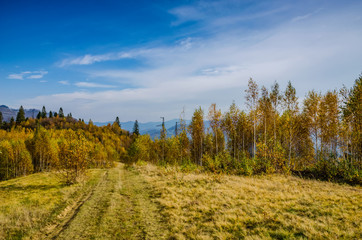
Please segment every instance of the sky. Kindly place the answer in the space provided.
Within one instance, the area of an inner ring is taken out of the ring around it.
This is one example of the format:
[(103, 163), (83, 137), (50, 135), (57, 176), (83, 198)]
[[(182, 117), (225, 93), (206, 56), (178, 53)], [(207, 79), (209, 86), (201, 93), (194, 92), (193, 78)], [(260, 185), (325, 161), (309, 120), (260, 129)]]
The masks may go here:
[(61, 106), (66, 114), (71, 112), (74, 117), (101, 122), (113, 121), (118, 115), (121, 121), (159, 121), (162, 116), (167, 120), (178, 118), (184, 109), (186, 118), (190, 119), (195, 108), (201, 106), (206, 114), (210, 105), (214, 103), (225, 112), (234, 100), (241, 109), (245, 109), (245, 90), (251, 76), (260, 87), (264, 84), (268, 89), (276, 80), (283, 91), (289, 80), (296, 89), (300, 103), (310, 89), (323, 92), (340, 88), (344, 85), (350, 88), (362, 71), (362, 0), (328, 0), (254, 1), (250, 0), (192, 1), (122, 1), (118, 0), (86, 1), (66, 1), (0, 0), (0, 103), (16, 109), (20, 107), (41, 109), (43, 105), (49, 110), (58, 111)]

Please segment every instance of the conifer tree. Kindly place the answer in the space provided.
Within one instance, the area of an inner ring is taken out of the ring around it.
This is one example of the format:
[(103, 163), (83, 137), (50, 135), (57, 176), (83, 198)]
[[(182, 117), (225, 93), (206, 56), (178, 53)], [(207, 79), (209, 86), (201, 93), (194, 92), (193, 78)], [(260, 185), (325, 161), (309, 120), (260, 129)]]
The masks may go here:
[(140, 132), (139, 134), (139, 127), (138, 120), (135, 120), (135, 122), (133, 128), (133, 135), (138, 136), (139, 136)]
[(3, 115), (1, 111), (0, 112), (0, 128), (2, 126), (3, 120)]
[(115, 120), (115, 123), (118, 124), (118, 125), (121, 129), (121, 125), (118, 115)]
[(60, 118), (64, 118), (64, 113), (62, 107), (60, 107), (59, 112), (58, 114)]
[(20, 123), (25, 121), (25, 112), (23, 107), (22, 105), (19, 109), (16, 119), (16, 123), (19, 124), (20, 124)]
[(37, 116), (35, 117), (38, 119), (42, 118), (41, 117), (41, 112), (38, 112)]
[(14, 117), (11, 117), (9, 125), (10, 125), (10, 129), (11, 128), (15, 125), (15, 122)]
[(49, 113), (49, 118), (53, 118), (53, 114), (51, 110)]
[(47, 116), (47, 113), (44, 105), (41, 112), (41, 117), (44, 118), (48, 117)]

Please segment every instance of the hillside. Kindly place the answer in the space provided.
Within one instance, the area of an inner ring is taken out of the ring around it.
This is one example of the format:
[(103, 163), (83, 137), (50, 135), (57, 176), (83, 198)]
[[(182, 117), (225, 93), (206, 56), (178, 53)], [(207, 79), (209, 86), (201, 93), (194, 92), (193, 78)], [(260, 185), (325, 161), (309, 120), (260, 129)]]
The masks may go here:
[(39, 173), (7, 181), (0, 183), (0, 239), (9, 239), (31, 238), (36, 239), (201, 239), (238, 239), (242, 238), (253, 239), (362, 239), (362, 188), (277, 175), (258, 177), (242, 177), (212, 174), (182, 172), (174, 168), (162, 168), (151, 165), (136, 165), (126, 168), (120, 163), (114, 168), (108, 169), (93, 169), (88, 171), (88, 177), (84, 183), (66, 186), (58, 182), (54, 175), (47, 173)]

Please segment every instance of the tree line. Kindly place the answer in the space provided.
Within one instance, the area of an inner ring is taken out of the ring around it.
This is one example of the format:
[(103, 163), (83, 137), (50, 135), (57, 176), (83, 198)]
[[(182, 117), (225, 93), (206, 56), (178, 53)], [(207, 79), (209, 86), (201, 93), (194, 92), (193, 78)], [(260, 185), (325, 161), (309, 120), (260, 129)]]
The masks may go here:
[[(303, 101), (299, 102), (296, 91), (290, 81), (285, 90), (281, 91), (277, 81), (269, 89), (264, 86), (259, 87), (253, 79), (249, 79), (248, 87), (245, 91), (245, 96), (247, 111), (240, 109), (234, 101), (227, 112), (223, 112), (213, 103), (206, 112), (200, 107), (195, 110), (190, 125), (186, 126), (184, 118), (180, 116), (180, 129), (176, 135), (168, 138), (166, 128), (162, 125), (160, 137), (153, 140), (148, 135), (138, 136), (130, 147), (128, 161), (133, 162), (141, 160), (148, 161), (158, 164), (177, 164), (183, 167), (200, 166), (205, 170), (247, 175), (269, 173), (291, 173), (328, 180), (337, 180), (361, 184), (362, 164), (362, 75), (355, 82), (351, 89), (344, 87), (339, 90), (327, 91), (324, 95), (313, 90), (308, 92)], [(204, 117), (210, 121), (210, 127), (205, 130)]]
[(86, 169), (91, 168), (101, 168), (112, 167), (115, 161), (119, 161), (122, 157), (127, 155), (127, 150), (132, 140), (128, 132), (121, 129), (118, 117), (114, 123), (101, 127), (94, 126), (91, 119), (87, 125), (82, 119), (76, 120), (69, 114), (65, 118), (62, 110), (57, 114), (47, 114), (44, 107), (38, 118), (25, 118), (23, 106), (20, 108), (15, 122), (4, 123), (0, 117), (0, 121), (0, 166), (0, 180), (5, 180), (37, 172), (51, 171), (55, 173), (67, 184), (71, 184), (77, 181), (84, 175)]

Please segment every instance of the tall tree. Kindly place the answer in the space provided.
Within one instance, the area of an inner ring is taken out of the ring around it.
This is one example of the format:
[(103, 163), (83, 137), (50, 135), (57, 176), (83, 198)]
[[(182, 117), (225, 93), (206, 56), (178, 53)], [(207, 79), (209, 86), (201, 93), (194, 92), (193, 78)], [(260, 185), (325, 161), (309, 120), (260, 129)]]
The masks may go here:
[(268, 124), (270, 120), (272, 113), (272, 105), (271, 100), (269, 96), (269, 93), (265, 86), (262, 86), (261, 91), (261, 97), (259, 100), (259, 111), (261, 115), (262, 119), (263, 127), (263, 132), (264, 132), (263, 137), (265, 148), (267, 145), (267, 141), (268, 137), (267, 130)]
[(348, 124), (349, 126), (348, 142), (349, 149), (347, 153), (351, 158), (354, 162), (358, 169), (361, 169), (362, 163), (362, 102), (362, 75), (360, 75), (358, 79), (355, 80), (355, 84), (350, 90), (344, 89), (344, 101), (342, 106), (343, 116), (343, 120), (344, 124)]
[(115, 123), (118, 124), (118, 125), (121, 129), (121, 125), (118, 115), (115, 120)]
[(321, 101), (320, 113), (319, 120), (321, 132), (321, 143), (323, 144), (324, 152), (328, 154), (332, 154), (337, 155), (337, 145), (339, 126), (338, 95), (336, 91), (328, 91), (323, 97)]
[(160, 136), (162, 147), (162, 159), (164, 163), (165, 161), (165, 146), (167, 134), (167, 131), (165, 127), (164, 117), (160, 117), (162, 118), (161, 130), (160, 131)]
[(318, 157), (318, 152), (319, 130), (319, 117), (320, 107), (321, 97), (320, 93), (316, 93), (313, 89), (312, 91), (309, 91), (303, 103), (304, 105), (303, 110), (303, 114), (304, 114), (307, 121), (306, 123), (311, 134), (315, 142), (315, 158), (317, 161)]
[(228, 112), (225, 113), (222, 123), (224, 131), (227, 133), (228, 139), (228, 143), (227, 143), (230, 154), (234, 159), (236, 158), (238, 143), (238, 134), (236, 130), (237, 126), (239, 112), (240, 112), (238, 108), (235, 103), (236, 102), (233, 102), (230, 107)]
[(18, 114), (17, 112), (16, 122), (17, 124), (21, 124), (20, 123), (25, 121), (25, 112), (23, 107), (22, 105), (19, 109)]
[(46, 118), (47, 116), (47, 114), (45, 106), (42, 107), (41, 116), (42, 118)]
[(195, 162), (202, 166), (202, 157), (203, 149), (204, 129), (204, 123), (203, 119), (204, 115), (203, 111), (200, 106), (199, 108), (195, 110), (190, 124), (189, 127), (189, 131), (192, 139), (191, 150), (192, 155)]
[(178, 136), (178, 138), (180, 146), (180, 150), (181, 162), (184, 162), (189, 160), (190, 158), (190, 141), (187, 134), (187, 130), (185, 118), (185, 113), (184, 108), (180, 115), (180, 133)]
[(11, 117), (9, 125), (10, 125), (10, 129), (11, 128), (15, 126), (15, 122), (14, 117)]
[(64, 118), (64, 113), (62, 107), (60, 107), (59, 112), (58, 114), (60, 118)]
[(139, 131), (139, 127), (138, 120), (135, 120), (135, 122), (133, 128), (133, 135), (138, 136), (140, 135)]
[(249, 109), (250, 109), (250, 113), (252, 117), (253, 127), (253, 158), (255, 158), (256, 154), (256, 135), (257, 115), (257, 105), (259, 94), (258, 86), (255, 81), (251, 78), (250, 77), (248, 84), (248, 89), (245, 90), (246, 94), (246, 103)]
[(49, 118), (53, 118), (53, 112), (51, 110), (49, 113)]
[(296, 115), (298, 112), (298, 99), (296, 95), (296, 91), (294, 87), (292, 85), (290, 81), (289, 81), (286, 89), (284, 94), (283, 101), (286, 112), (288, 127), (288, 137), (289, 135), (288, 142), (288, 166), (291, 167), (291, 160), (293, 141), (294, 136), (295, 132), (294, 129), (295, 127)]
[(273, 138), (274, 144), (274, 151), (277, 143), (277, 127), (276, 123), (277, 123), (278, 112), (278, 108), (282, 99), (282, 96), (280, 95), (279, 86), (279, 85), (276, 81), (272, 86), (270, 94), (270, 100), (272, 105), (273, 119), (273, 124), (274, 140)]
[(221, 117), (222, 115), (221, 110), (216, 108), (216, 103), (212, 104), (211, 105), (209, 108), (208, 118), (210, 122), (210, 127), (211, 127), (214, 134), (214, 141), (213, 141), (215, 144), (215, 155), (219, 154), (218, 153), (219, 148), (218, 143), (220, 143), (220, 142), (219, 138), (222, 136), (219, 136), (221, 131), (220, 128), (221, 121)]

